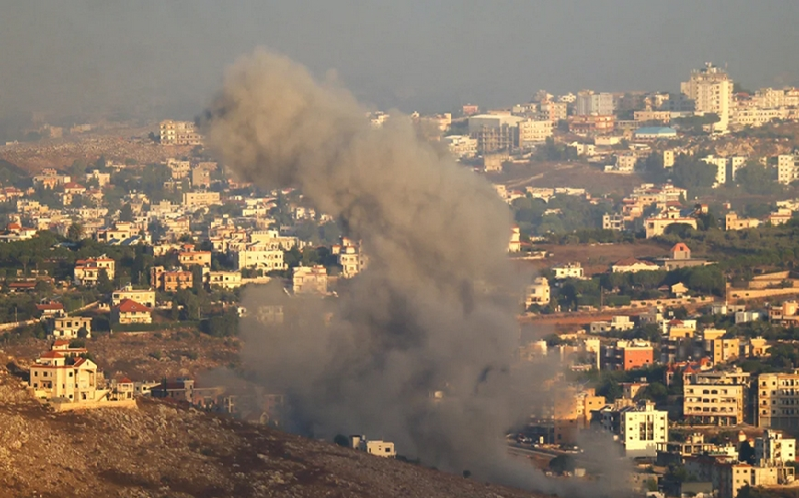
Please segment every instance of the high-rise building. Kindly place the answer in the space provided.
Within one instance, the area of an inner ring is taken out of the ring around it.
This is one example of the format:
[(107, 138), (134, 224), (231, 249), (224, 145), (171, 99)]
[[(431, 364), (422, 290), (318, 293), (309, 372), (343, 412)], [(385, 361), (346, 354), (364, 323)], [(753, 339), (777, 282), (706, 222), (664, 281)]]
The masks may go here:
[(719, 121), (713, 125), (713, 132), (723, 132), (727, 130), (730, 118), (730, 112), (732, 107), (733, 83), (726, 71), (707, 62), (704, 68), (697, 70), (693, 70), (689, 81), (681, 83), (681, 92), (694, 102), (696, 112), (703, 113), (714, 113), (719, 116)]
[(575, 103), (575, 114), (580, 115), (612, 115), (615, 109), (613, 93), (595, 93), (592, 91), (582, 91), (578, 93)]

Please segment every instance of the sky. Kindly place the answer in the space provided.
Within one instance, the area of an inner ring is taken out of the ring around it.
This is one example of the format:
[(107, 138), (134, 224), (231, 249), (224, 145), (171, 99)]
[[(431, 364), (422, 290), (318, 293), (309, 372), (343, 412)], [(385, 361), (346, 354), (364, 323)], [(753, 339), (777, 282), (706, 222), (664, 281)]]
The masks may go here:
[(727, 66), (732, 78), (749, 88), (799, 83), (799, 3), (794, 0), (674, 0), (670, 1), (612, 0), (491, 0), (368, 0), (193, 0), (110, 2), (104, 0), (30, 1), (0, 0), (0, 118), (40, 111), (56, 117), (67, 114), (135, 115), (156, 118), (194, 116), (207, 104), (221, 84), (225, 68), (260, 45), (282, 53), (309, 67), (319, 77), (333, 74), (362, 101), (374, 108), (427, 112), (452, 110), (469, 101), (491, 108), (526, 101), (542, 88), (556, 94), (588, 88), (600, 91), (677, 90), (690, 71), (708, 61)]

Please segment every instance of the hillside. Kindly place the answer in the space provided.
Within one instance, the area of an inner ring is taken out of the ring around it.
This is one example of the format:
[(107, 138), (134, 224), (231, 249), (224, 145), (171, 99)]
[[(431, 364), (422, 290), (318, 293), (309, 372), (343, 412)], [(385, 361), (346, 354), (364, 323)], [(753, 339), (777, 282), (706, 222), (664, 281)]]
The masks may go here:
[(146, 399), (139, 400), (137, 409), (106, 409), (69, 413), (53, 413), (28, 396), (20, 379), (11, 375), (5, 367), (0, 367), (0, 468), (0, 494), (4, 497), (22, 496), (61, 497), (81, 496), (136, 497), (351, 497), (528, 497), (536, 495), (482, 483), (395, 460), (383, 459), (323, 442), (311, 440), (254, 425)]

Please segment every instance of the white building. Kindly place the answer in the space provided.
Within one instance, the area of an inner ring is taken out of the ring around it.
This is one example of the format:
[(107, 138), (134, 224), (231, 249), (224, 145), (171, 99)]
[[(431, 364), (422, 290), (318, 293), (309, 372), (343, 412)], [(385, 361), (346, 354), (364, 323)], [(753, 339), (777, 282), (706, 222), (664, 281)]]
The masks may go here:
[(592, 91), (582, 91), (577, 94), (575, 105), (575, 114), (580, 115), (610, 115), (614, 113), (615, 108), (613, 94), (609, 93), (595, 93)]
[(713, 132), (723, 132), (727, 131), (730, 119), (730, 113), (732, 106), (733, 82), (725, 71), (707, 62), (704, 68), (692, 71), (690, 81), (681, 83), (681, 92), (694, 102), (696, 113), (714, 113), (719, 116), (719, 121), (713, 125)]
[(571, 278), (580, 279), (584, 279), (584, 270), (579, 262), (574, 262), (552, 267), (552, 271), (554, 272), (554, 278), (557, 280), (561, 280)]
[(655, 457), (658, 445), (668, 442), (668, 416), (666, 411), (655, 410), (654, 403), (648, 401), (633, 407), (627, 407), (621, 410), (620, 417), (620, 433), (627, 457)]
[(519, 136), (518, 141), (519, 147), (524, 148), (530, 148), (538, 144), (544, 143), (546, 139), (552, 136), (553, 132), (553, 122), (549, 120), (538, 120), (528, 119), (518, 123), (518, 132)]
[(792, 438), (791, 439), (783, 438), (783, 433), (771, 430), (765, 430), (763, 436), (755, 439), (755, 460), (758, 466), (781, 466), (790, 462), (796, 462), (796, 440)]
[(626, 331), (634, 329), (635, 325), (633, 321), (631, 321), (629, 316), (625, 316), (613, 316), (611, 321), (598, 321), (590, 322), (589, 329), (591, 333), (601, 333), (613, 331)]
[(246, 268), (251, 268), (264, 269), (268, 271), (285, 269), (284, 256), (284, 252), (277, 244), (269, 244), (253, 243), (231, 251), (236, 268), (240, 270)]
[(525, 309), (529, 309), (533, 305), (540, 305), (544, 306), (550, 303), (550, 286), (547, 279), (543, 277), (539, 277), (534, 279), (533, 283), (526, 288)]
[(319, 265), (315, 265), (311, 267), (298, 266), (294, 268), (293, 277), (293, 290), (295, 294), (308, 294), (312, 293), (323, 294), (327, 293), (328, 276), (326, 267)]
[(469, 158), (474, 157), (477, 153), (477, 139), (464, 135), (450, 135), (442, 138), (443, 141), (447, 146), (450, 152), (454, 157), (459, 159), (464, 158)]
[(777, 166), (778, 170), (778, 182), (787, 185), (799, 179), (799, 155), (790, 154), (778, 155), (778, 162)]
[(713, 165), (716, 167), (716, 171), (714, 187), (720, 185), (724, 185), (727, 180), (727, 169), (728, 159), (724, 157), (718, 157), (711, 155), (701, 159), (705, 163)]

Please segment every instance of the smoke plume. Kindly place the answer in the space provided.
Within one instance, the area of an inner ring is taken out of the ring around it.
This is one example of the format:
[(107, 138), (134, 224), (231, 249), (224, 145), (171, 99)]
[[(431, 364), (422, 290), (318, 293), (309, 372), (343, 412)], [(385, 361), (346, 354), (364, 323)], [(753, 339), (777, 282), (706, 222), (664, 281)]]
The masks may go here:
[[(250, 318), (242, 328), (244, 365), (269, 389), (285, 393), (291, 407), (293, 429), (329, 439), (339, 432), (395, 441), (400, 454), (420, 457), (423, 462), (456, 472), (468, 469), (477, 477), (546, 490), (554, 489), (534, 468), (509, 459), (503, 437), (505, 431), (528, 416), (549, 366), (513, 366), (520, 331), (515, 319), (520, 279), (509, 265), (507, 253), (511, 222), (508, 208), (483, 178), (437, 153), (430, 145), (419, 140), (410, 119), (394, 116), (380, 129), (371, 128), (364, 108), (333, 81), (317, 82), (303, 67), (279, 55), (260, 50), (232, 65), (221, 91), (202, 120), (208, 142), (228, 168), (241, 178), (265, 188), (296, 186), (317, 209), (338, 218), (351, 238), (361, 240), (370, 264), (333, 300), (289, 298), (275, 287), (249, 291), (244, 302), (251, 311), (263, 304), (283, 304), (285, 313), (284, 323), (264, 324)], [(444, 393), (440, 400), (431, 395), (437, 391)]]

